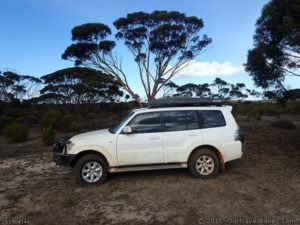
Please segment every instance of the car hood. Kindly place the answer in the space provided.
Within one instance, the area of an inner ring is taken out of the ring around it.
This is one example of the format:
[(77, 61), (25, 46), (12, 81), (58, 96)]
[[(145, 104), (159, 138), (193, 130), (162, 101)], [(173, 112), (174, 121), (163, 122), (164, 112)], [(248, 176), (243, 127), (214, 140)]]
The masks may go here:
[(91, 131), (93, 132), (88, 132), (76, 135), (72, 137), (71, 137), (70, 141), (75, 142), (81, 141), (94, 140), (94, 141), (98, 139), (98, 140), (100, 139), (104, 140), (103, 139), (111, 138), (112, 136), (112, 134), (107, 130), (109, 129), (100, 129), (102, 130)]

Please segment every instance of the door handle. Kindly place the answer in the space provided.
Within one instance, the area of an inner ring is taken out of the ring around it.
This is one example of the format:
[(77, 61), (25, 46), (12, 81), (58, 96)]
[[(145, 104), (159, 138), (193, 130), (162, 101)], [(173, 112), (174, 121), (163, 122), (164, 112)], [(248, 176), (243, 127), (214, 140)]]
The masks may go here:
[(160, 137), (155, 135), (153, 135), (149, 137), (151, 138), (149, 139), (153, 140), (160, 139)]
[(192, 132), (188, 134), (190, 135), (188, 136), (197, 136), (198, 134), (194, 132)]

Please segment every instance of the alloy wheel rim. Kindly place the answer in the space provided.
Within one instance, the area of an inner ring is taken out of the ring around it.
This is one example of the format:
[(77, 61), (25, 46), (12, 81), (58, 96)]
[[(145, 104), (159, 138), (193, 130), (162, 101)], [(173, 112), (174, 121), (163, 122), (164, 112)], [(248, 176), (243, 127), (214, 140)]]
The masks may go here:
[(82, 168), (81, 173), (83, 180), (89, 183), (94, 183), (96, 182), (102, 177), (103, 171), (102, 167), (100, 163), (96, 161), (89, 161), (91, 162), (87, 162)]
[(215, 167), (215, 165), (214, 161), (212, 157), (208, 155), (202, 155), (197, 159), (196, 164), (196, 168), (199, 174), (204, 175), (208, 175), (212, 173)]

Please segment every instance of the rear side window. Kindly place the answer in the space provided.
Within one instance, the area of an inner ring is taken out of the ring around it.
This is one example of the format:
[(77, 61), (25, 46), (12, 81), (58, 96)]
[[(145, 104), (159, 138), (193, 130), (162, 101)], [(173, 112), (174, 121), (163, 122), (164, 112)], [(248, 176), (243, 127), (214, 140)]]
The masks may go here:
[(200, 117), (201, 123), (200, 121), (201, 127), (202, 128), (209, 128), (226, 126), (226, 123), (223, 115), (221, 111), (217, 110), (201, 110), (200, 112), (199, 110)]
[(133, 133), (145, 133), (160, 132), (161, 130), (161, 121), (160, 112), (154, 112), (150, 113), (147, 113), (139, 114), (132, 119), (128, 125), (130, 125)]
[(197, 111), (188, 111), (186, 112), (187, 120), (187, 129), (190, 130), (195, 129), (199, 129), (199, 120), (198, 116)]
[(197, 111), (166, 111), (168, 112), (164, 112), (164, 130), (167, 131), (177, 131), (184, 130), (199, 129), (199, 123), (198, 118)]

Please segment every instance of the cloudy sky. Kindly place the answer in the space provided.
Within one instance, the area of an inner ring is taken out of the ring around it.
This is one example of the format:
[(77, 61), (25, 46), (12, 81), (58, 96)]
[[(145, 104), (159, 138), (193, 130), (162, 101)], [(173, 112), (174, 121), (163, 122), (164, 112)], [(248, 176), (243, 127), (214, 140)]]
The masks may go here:
[[(128, 13), (138, 11), (152, 12), (154, 10), (175, 10), (185, 13), (189, 16), (196, 16), (203, 19), (205, 25), (203, 32), (213, 39), (212, 44), (184, 70), (180, 72), (174, 80), (177, 84), (210, 82), (218, 76), (231, 83), (244, 82), (248, 87), (253, 87), (253, 83), (248, 74), (244, 72), (243, 64), (245, 63), (248, 49), (252, 47), (256, 20), (260, 15), (263, 6), (268, 0), (184, 0), (65, 0), (0, 0), (1, 11), (0, 16), (0, 70), (11, 70), (23, 74), (34, 75), (38, 77), (66, 67), (71, 67), (73, 63), (61, 59), (61, 55), (65, 49), (71, 42), (71, 29), (77, 25), (89, 22), (102, 22), (112, 27), (112, 23), (118, 18), (124, 16)], [(124, 68), (129, 77), (129, 81), (134, 85), (137, 92), (142, 94), (141, 86), (137, 78), (137, 70), (132, 57), (123, 45), (119, 45), (117, 54), (122, 55), (124, 62)], [(296, 88), (300, 86), (299, 78), (289, 78), (285, 81), (288, 86)]]

